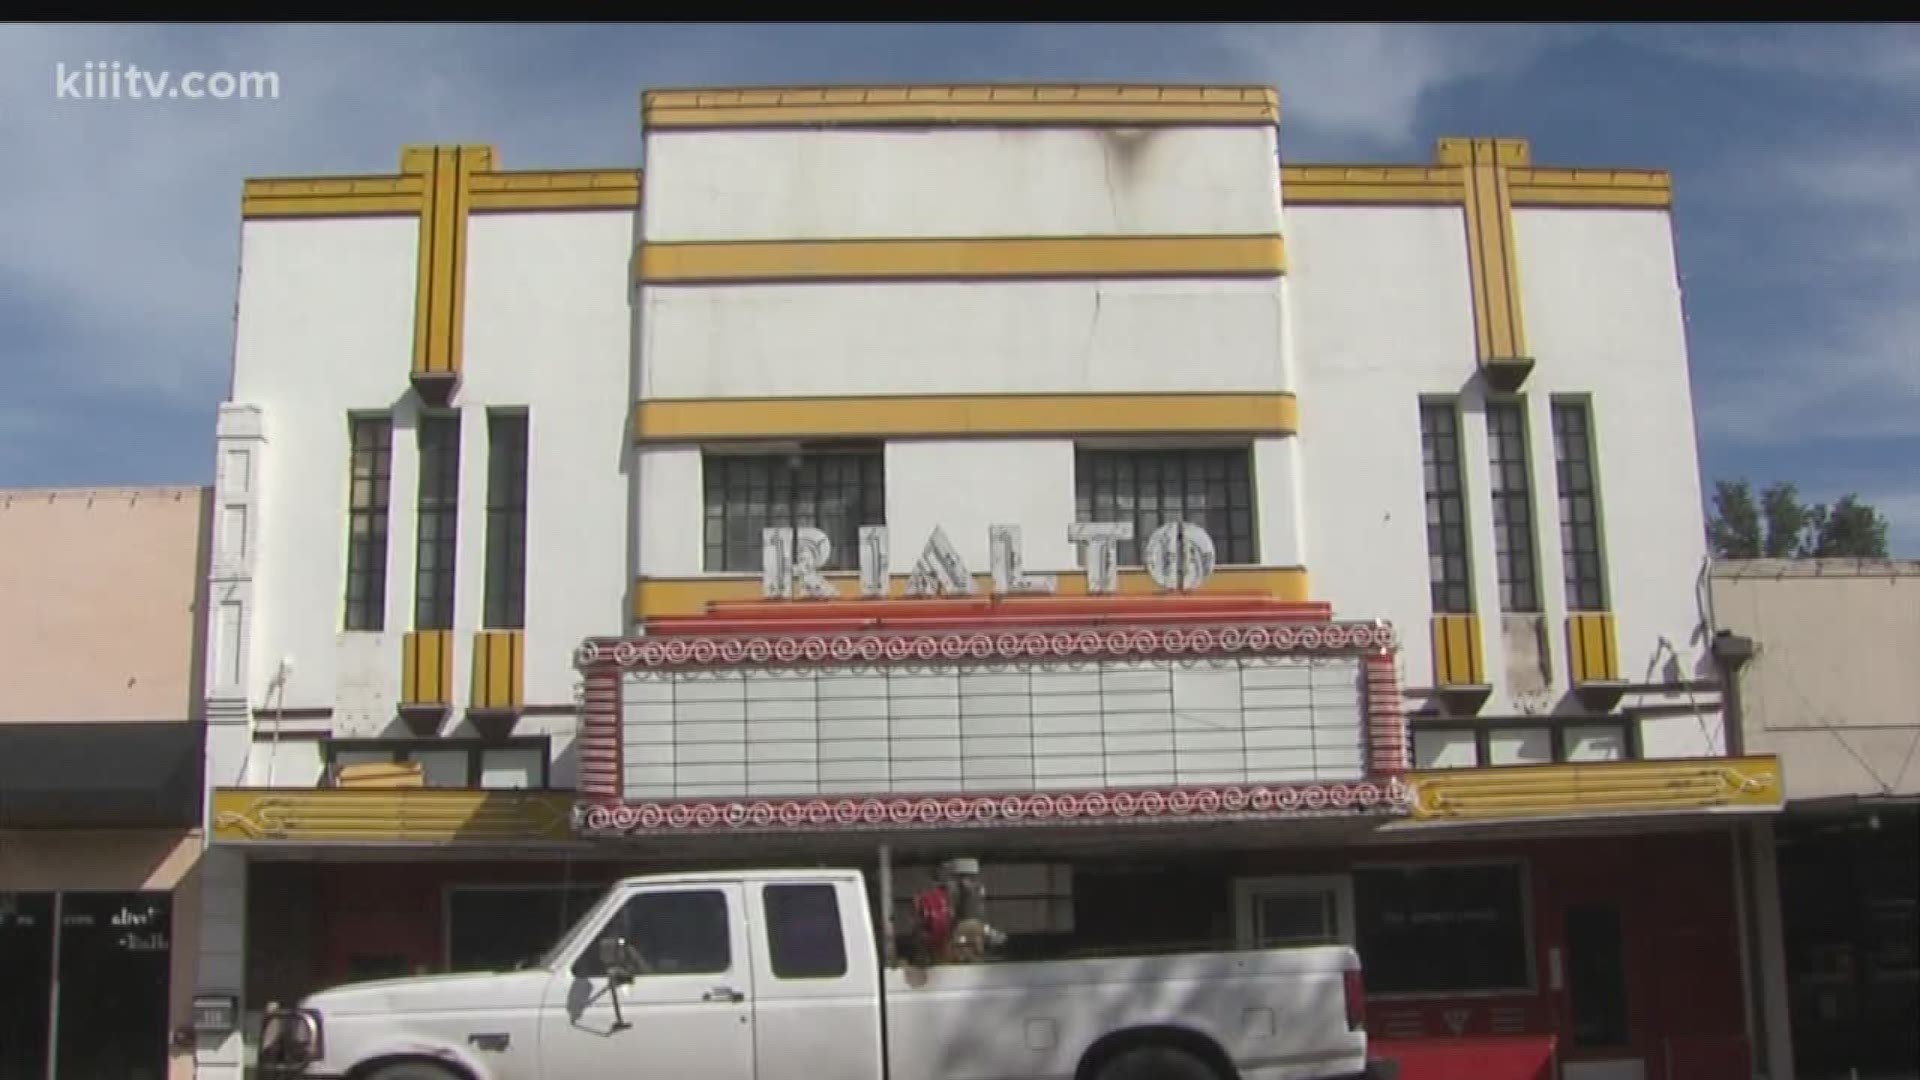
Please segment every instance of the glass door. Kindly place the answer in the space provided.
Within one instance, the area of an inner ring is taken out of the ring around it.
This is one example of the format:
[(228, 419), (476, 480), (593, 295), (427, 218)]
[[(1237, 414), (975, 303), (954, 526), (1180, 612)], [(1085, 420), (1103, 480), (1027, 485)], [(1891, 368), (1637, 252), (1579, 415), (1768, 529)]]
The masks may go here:
[(1351, 881), (1343, 875), (1314, 875), (1241, 879), (1235, 883), (1237, 943), (1240, 948), (1259, 949), (1325, 944), (1350, 944), (1354, 941)]
[(55, 896), (50, 893), (0, 893), (0, 1080), (46, 1080), (51, 1020)]
[(167, 1071), (171, 911), (171, 897), (164, 893), (63, 893), (60, 908), (57, 1058), (55, 1080), (163, 1080)]

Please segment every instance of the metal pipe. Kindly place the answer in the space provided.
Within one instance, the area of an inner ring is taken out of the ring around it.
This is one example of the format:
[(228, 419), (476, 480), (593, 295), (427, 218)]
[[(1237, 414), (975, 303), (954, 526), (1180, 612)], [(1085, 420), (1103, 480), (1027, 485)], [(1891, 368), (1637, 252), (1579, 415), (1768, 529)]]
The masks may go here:
[(878, 846), (878, 866), (882, 935), (882, 956), (884, 969), (891, 969), (896, 961), (894, 909), (891, 854), (889, 844), (883, 843)]

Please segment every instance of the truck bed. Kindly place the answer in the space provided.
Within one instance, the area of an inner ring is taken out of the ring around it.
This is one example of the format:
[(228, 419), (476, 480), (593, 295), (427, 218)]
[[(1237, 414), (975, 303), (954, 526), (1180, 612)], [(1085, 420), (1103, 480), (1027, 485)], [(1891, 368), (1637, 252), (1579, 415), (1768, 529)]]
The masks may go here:
[(1013, 1077), (1072, 1077), (1082, 1056), (1102, 1035), (1128, 1029), (1174, 1027), (1211, 1039), (1248, 1080), (1302, 1080), (1357, 1075), (1365, 1066), (1365, 1036), (1347, 1030), (1344, 973), (1359, 966), (1356, 954), (1346, 947), (1299, 948), (1091, 959), (1006, 962), (887, 970), (883, 978), (890, 1080), (1006, 1080)]

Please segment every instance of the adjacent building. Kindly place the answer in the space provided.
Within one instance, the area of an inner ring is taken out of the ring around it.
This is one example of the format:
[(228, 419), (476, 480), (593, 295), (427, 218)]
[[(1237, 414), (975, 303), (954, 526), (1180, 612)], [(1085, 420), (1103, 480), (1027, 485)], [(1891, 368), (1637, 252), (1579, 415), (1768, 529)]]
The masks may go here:
[(193, 1075), (191, 1003), (199, 945), (197, 865), (201, 854), (202, 753), (199, 614), (206, 598), (209, 499), (206, 489), (141, 487), (0, 491), (0, 704), (0, 1051), (0, 1075), (10, 1080), (111, 1076), (140, 1080), (185, 1080)]
[(1759, 965), (1774, 1038), (1775, 1080), (1914, 1075), (1920, 1067), (1920, 1036), (1911, 1020), (1920, 1010), (1920, 723), (1910, 707), (1920, 679), (1912, 659), (1920, 648), (1920, 561), (1810, 559), (1722, 561), (1713, 566), (1711, 600), (1716, 629), (1738, 690), (1737, 730), (1751, 751), (1778, 756), (1787, 774), (1785, 814), (1752, 823), (1760, 933)]
[[(642, 110), (646, 170), (512, 171), (490, 146), (408, 147), (395, 174), (247, 182), (232, 399), (221, 406), (206, 679), (211, 820), (200, 987), (258, 1005), (346, 978), (510, 964), (543, 948), (600, 885), (623, 872), (695, 864), (842, 861), (872, 868), (901, 901), (944, 856), (978, 856), (1013, 956), (1323, 940), (1354, 942), (1367, 960), (1372, 1030), (1422, 1069), (1465, 1051), (1515, 1077), (1746, 1077), (1752, 1035), (1733, 822), (1779, 809), (1777, 761), (1729, 755), (1705, 628), (1703, 528), (1668, 176), (1660, 171), (1536, 166), (1523, 139), (1443, 138), (1432, 161), (1403, 165), (1283, 164), (1275, 93), (1260, 87), (940, 87), (649, 91)], [(201, 1076), (237, 1076), (249, 1054), (243, 1030), (201, 1033)]]

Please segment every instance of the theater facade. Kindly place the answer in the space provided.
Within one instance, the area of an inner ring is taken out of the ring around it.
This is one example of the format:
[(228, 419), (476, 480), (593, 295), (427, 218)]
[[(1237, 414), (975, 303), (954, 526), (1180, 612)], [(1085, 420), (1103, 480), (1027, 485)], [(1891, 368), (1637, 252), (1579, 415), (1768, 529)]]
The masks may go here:
[(540, 951), (609, 880), (646, 869), (833, 862), (869, 868), (899, 911), (942, 859), (979, 858), (1005, 956), (1064, 956), (1321, 941), (1352, 942), (1366, 961), (1371, 1030), (1421, 1077), (1473, 1061), (1483, 1077), (1744, 1078), (1759, 1044), (1747, 981), (1745, 829), (1781, 805), (1777, 760), (1728, 754), (1696, 585), (1706, 557), (1668, 176), (1655, 170), (1535, 165), (1524, 139), (1447, 138), (1420, 164), (1283, 164), (1277, 94), (1261, 87), (935, 86), (649, 91), (642, 100), (645, 169), (515, 171), (489, 146), (409, 146), (394, 173), (247, 181), (232, 396), (220, 411), (206, 703), (208, 806), (198, 990), (239, 1003), (236, 1024), (198, 1033), (200, 1075), (241, 1076), (258, 1008), (348, 978), (504, 966)]

